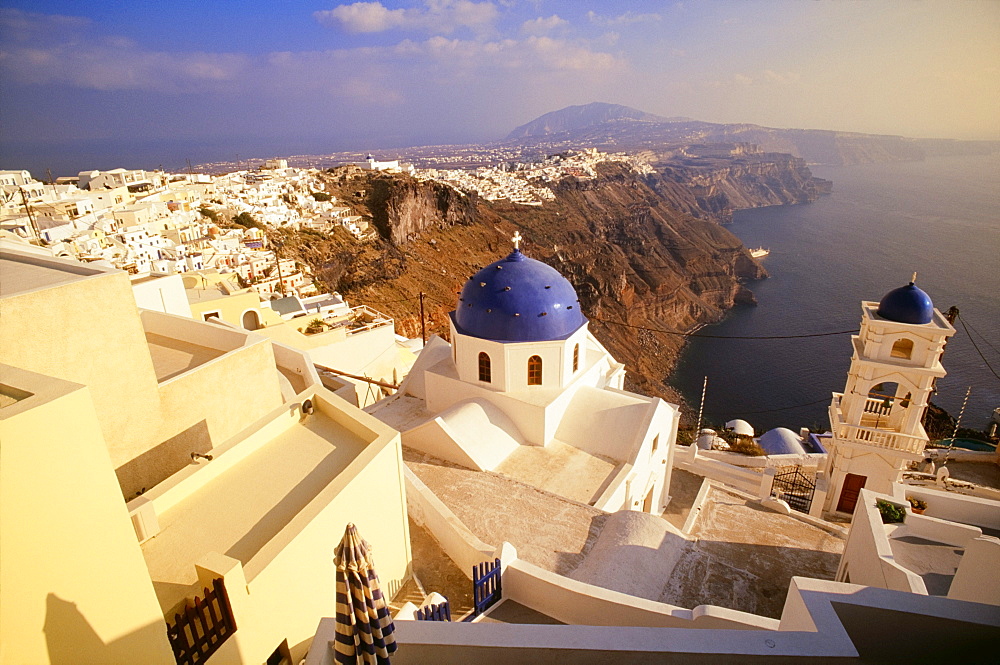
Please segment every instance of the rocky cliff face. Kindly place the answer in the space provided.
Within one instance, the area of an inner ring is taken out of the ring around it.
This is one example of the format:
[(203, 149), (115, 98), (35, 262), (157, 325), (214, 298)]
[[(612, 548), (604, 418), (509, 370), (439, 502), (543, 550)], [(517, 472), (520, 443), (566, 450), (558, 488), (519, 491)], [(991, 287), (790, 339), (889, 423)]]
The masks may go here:
[[(678, 173), (639, 175), (620, 165), (606, 164), (596, 179), (567, 178), (553, 186), (557, 199), (539, 207), (481, 201), (434, 182), (419, 182), (407, 176), (372, 174), (353, 178), (345, 190), (330, 189), (341, 197), (365, 195), (365, 202), (381, 237), (362, 244), (305, 234), (286, 239), (286, 250), (311, 265), (330, 288), (339, 290), (352, 301), (368, 303), (394, 317), (401, 334), (420, 336), (419, 293), (424, 291), (427, 332), (448, 336), (448, 317), (463, 284), (477, 269), (509, 253), (515, 230), (527, 239), (522, 247), (529, 256), (553, 265), (575, 285), (593, 332), (616, 358), (628, 365), (630, 386), (644, 393), (678, 399), (665, 382), (685, 338), (641, 329), (650, 328), (682, 332), (721, 318), (735, 303), (753, 303), (753, 296), (743, 282), (767, 276), (734, 235), (714, 221), (720, 205), (703, 207), (712, 196), (696, 196), (698, 189), (724, 189), (728, 201), (771, 205), (776, 199), (771, 185), (760, 185), (757, 195), (748, 186), (760, 172), (699, 173), (704, 180), (694, 186)], [(803, 189), (794, 200), (807, 200), (809, 196)]]
[(713, 158), (672, 158), (657, 165), (665, 181), (683, 186), (680, 194), (675, 187), (670, 191), (661, 185), (660, 189), (676, 209), (685, 211), (697, 216), (706, 216), (724, 223), (730, 221), (734, 210), (765, 206), (807, 203), (830, 191), (831, 182), (813, 177), (802, 159), (779, 153), (752, 153), (729, 159)]
[(441, 227), (475, 223), (478, 218), (477, 199), (475, 195), (465, 195), (452, 188), (437, 182), (422, 183), (410, 178), (394, 177), (387, 174), (371, 177), (367, 203), (375, 226), (383, 237), (398, 245), (407, 242), (427, 228), (433, 226)]

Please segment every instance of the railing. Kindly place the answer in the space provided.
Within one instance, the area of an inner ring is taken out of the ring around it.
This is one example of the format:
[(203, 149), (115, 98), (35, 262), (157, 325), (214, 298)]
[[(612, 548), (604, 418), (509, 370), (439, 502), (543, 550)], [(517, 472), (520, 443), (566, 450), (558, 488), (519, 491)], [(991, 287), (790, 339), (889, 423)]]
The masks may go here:
[(867, 398), (863, 412), (876, 414), (882, 416), (888, 415), (892, 411), (893, 403), (893, 399), (891, 398), (880, 399), (876, 398)]
[(480, 615), (499, 601), (502, 595), (501, 561), (496, 557), (494, 562), (484, 562), (473, 566), (473, 584), (474, 608), (473, 617)]
[(433, 604), (426, 607), (418, 608), (415, 613), (416, 620), (421, 621), (438, 621), (451, 622), (450, 604), (446, 601), (438, 604)]
[[(840, 406), (842, 394), (835, 394), (829, 411), (831, 424), (838, 440), (859, 442), (874, 447), (916, 454), (921, 454), (927, 441), (926, 437), (918, 436), (857, 425), (844, 423)], [(868, 399), (868, 403), (872, 401), (882, 403), (878, 400)]]
[(167, 634), (178, 665), (192, 665), (203, 663), (220, 648), (236, 629), (223, 581), (220, 577), (213, 581), (213, 589), (204, 589), (204, 599), (195, 596), (193, 607), (187, 607), (182, 614), (175, 614), (175, 621), (173, 625), (167, 624)]
[[(361, 305), (351, 308), (352, 321), (347, 331), (347, 335), (354, 335), (387, 325), (393, 325), (393, 319), (365, 305)], [(352, 324), (360, 321), (364, 317), (370, 318), (370, 322), (354, 327)]]

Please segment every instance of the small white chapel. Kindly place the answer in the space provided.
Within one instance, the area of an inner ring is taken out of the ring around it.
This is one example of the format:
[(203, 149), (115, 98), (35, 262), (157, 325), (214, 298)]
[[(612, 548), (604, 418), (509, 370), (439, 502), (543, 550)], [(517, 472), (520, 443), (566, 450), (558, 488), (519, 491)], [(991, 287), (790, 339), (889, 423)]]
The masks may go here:
[(450, 319), (451, 344), (434, 335), (424, 348), (396, 395), (370, 408), (371, 414), (401, 431), (404, 446), (474, 470), (494, 472), (606, 511), (635, 510), (660, 515), (666, 506), (679, 418), (679, 407), (656, 398), (624, 391), (625, 366), (617, 362), (590, 332), (574, 287), (557, 270), (520, 252), (520, 233), (514, 235), (514, 252), (476, 272), (464, 285)]

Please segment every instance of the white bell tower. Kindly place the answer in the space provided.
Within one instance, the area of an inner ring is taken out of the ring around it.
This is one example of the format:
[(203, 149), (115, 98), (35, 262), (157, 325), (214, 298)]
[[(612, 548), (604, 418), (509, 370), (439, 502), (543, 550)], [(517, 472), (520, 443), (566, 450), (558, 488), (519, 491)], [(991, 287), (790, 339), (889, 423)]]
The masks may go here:
[(891, 291), (880, 302), (862, 301), (862, 317), (859, 335), (852, 336), (853, 354), (844, 392), (834, 394), (829, 414), (833, 439), (827, 465), (829, 484), (825, 510), (852, 514), (861, 488), (891, 494), (891, 484), (898, 481), (907, 461), (921, 460), (928, 438), (921, 422), (936, 380), (946, 374), (940, 361), (947, 339), (956, 331), (941, 312), (934, 307), (929, 297), (911, 281), (908, 285)]

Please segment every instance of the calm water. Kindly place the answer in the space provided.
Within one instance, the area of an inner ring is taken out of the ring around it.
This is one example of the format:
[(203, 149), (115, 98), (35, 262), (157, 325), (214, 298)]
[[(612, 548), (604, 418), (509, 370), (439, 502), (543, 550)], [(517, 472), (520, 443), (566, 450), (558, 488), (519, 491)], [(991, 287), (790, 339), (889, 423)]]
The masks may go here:
[[(993, 369), (1000, 374), (1000, 154), (987, 157), (935, 158), (925, 162), (812, 168), (815, 175), (834, 181), (833, 193), (811, 204), (750, 210), (737, 213), (730, 228), (748, 247), (767, 246), (772, 252), (762, 261), (772, 277), (750, 284), (760, 305), (736, 308), (722, 323), (702, 329), (706, 333), (725, 335), (783, 335), (858, 329), (861, 300), (879, 300), (887, 291), (907, 283), (913, 271), (919, 272), (917, 283), (941, 311), (957, 305), (976, 342)], [(703, 377), (707, 375), (706, 420), (713, 423), (744, 417), (760, 432), (776, 426), (828, 425), (826, 412), (831, 392), (843, 390), (851, 354), (850, 335), (792, 340), (691, 340), (670, 380), (697, 409)], [(1000, 406), (1000, 381), (986, 367), (959, 321), (942, 361), (949, 374), (938, 382), (938, 395), (932, 399), (957, 417), (967, 386), (973, 388), (963, 425), (984, 428), (994, 407)]]

